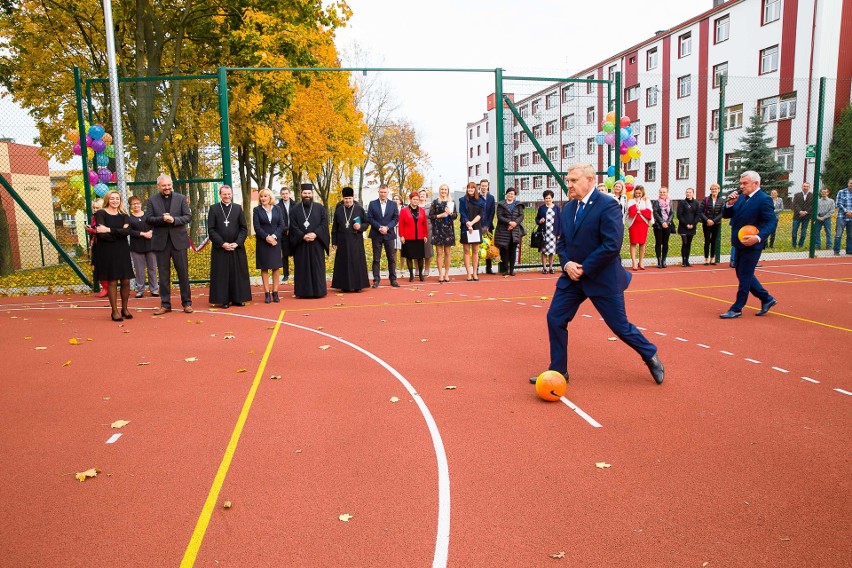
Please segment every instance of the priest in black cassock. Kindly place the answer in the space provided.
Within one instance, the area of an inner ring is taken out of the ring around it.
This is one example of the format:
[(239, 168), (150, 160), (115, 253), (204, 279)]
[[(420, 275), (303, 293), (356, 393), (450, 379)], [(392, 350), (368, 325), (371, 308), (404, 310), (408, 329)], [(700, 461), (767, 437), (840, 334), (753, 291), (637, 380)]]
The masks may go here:
[(332, 247), (336, 252), (331, 286), (336, 289), (359, 292), (370, 285), (367, 268), (363, 234), (365, 229), (369, 226), (366, 222), (366, 214), (362, 206), (354, 200), (354, 190), (350, 187), (343, 187), (342, 192), (342, 201), (337, 204), (332, 221), (331, 237)]
[(294, 260), (294, 293), (297, 298), (320, 298), (327, 295), (325, 255), (329, 253), (329, 238), (328, 217), (323, 205), (313, 201), (313, 184), (303, 183), (301, 187), (301, 201), (291, 207), (290, 214), (289, 237), (291, 254)]
[(210, 282), (209, 303), (217, 304), (226, 309), (231, 305), (242, 306), (251, 299), (251, 292), (246, 253), (244, 245), (248, 232), (241, 205), (232, 203), (232, 188), (222, 184), (219, 191), (220, 202), (210, 207), (208, 215), (208, 234), (212, 245), (210, 269)]

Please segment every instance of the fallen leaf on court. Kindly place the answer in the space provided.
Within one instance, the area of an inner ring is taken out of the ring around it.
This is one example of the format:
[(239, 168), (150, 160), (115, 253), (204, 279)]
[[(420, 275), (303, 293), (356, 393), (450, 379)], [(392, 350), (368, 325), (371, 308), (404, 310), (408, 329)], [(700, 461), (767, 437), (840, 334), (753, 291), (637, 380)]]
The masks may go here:
[(610, 466), (612, 465), (605, 462), (596, 462), (595, 466), (601, 469), (608, 468), (612, 467)]
[(191, 323), (189, 324), (193, 323), (193, 320), (189, 319), (188, 319), (187, 318), (186, 323)]
[(431, 292), (427, 294), (427, 297), (433, 297), (434, 295), (434, 293), (431, 293)]
[(251, 348), (248, 352), (248, 354), (253, 354), (256, 352), (252, 349)]
[(195, 324), (202, 324), (203, 322), (203, 320), (197, 320), (196, 319)]
[(333, 305), (336, 307), (341, 307), (345, 305), (342, 303), (337, 303)]
[(10, 320), (11, 319), (19, 319), (18, 316), (11, 316)]
[(323, 350), (328, 350), (330, 347), (330, 345), (322, 345), (318, 347), (320, 348), (318, 349)]
[(69, 360), (62, 364), (63, 368), (71, 365), (71, 360)]
[(559, 551), (557, 552), (549, 555), (550, 558), (559, 559), (561, 559), (565, 557), (565, 552), (563, 551)]
[(429, 339), (423, 338), (422, 337), (421, 342), (427, 342), (428, 340)]
[(301, 315), (303, 315), (303, 317), (309, 317), (310, 314), (306, 313), (305, 313)]
[(71, 345), (79, 345), (80, 343), (80, 341), (75, 337), (71, 338), (70, 338), (68, 342)]
[(75, 478), (82, 482), (91, 477), (96, 477), (100, 471), (96, 468), (91, 468), (83, 472), (79, 472), (75, 474)]
[(270, 330), (276, 329), (275, 328), (275, 326), (269, 326), (265, 329)]
[(379, 321), (382, 323), (386, 323), (386, 320), (383, 319)]
[(415, 300), (415, 303), (422, 303), (422, 300)]
[(236, 373), (246, 373), (247, 371), (247, 369), (243, 368), (239, 368), (241, 369), (236, 370)]
[(124, 333), (129, 335), (130, 331), (131, 330), (125, 329), (121, 331)]
[(400, 399), (397, 397), (394, 396), (389, 399), (389, 400), (391, 403), (395, 403), (399, 401)]
[(272, 380), (277, 380), (281, 379), (281, 375), (271, 375), (269, 378)]
[(549, 298), (546, 296), (542, 296), (541, 295), (540, 300), (546, 300)]
[(194, 362), (198, 361), (198, 358), (196, 357), (191, 357), (183, 359), (187, 362)]
[(452, 385), (448, 385), (443, 388), (446, 390), (453, 390), (457, 389), (457, 386)]
[(111, 424), (111, 428), (117, 428), (115, 429), (121, 428), (126, 425), (130, 423), (130, 421), (124, 420), (117, 420)]
[(295, 453), (299, 454), (297, 453), (302, 453), (302, 450), (301, 449), (297, 449), (296, 448)]
[(32, 336), (26, 336), (25, 335), (24, 340), (28, 340), (32, 339)]
[(323, 326), (319, 326), (315, 329), (319, 330), (323, 330), (324, 328)]
[(344, 295), (343, 293), (337, 293), (336, 296), (341, 297), (345, 296)]
[(223, 508), (225, 509), (229, 509), (233, 506), (232, 505), (231, 501), (228, 500), (223, 503)]
[(137, 366), (143, 366), (150, 365), (150, 362), (144, 361), (146, 362), (141, 362), (137, 363)]
[(36, 347), (35, 350), (46, 350), (47, 348), (48, 347), (40, 346), (38, 347)]
[(352, 517), (353, 519), (353, 515), (347, 514), (341, 514), (338, 519), (344, 522), (348, 522)]
[(106, 401), (110, 400), (110, 397), (103, 397), (103, 400)]
[(69, 307), (73, 309), (76, 308), (78, 308), (78, 305), (74, 304), (70, 304), (70, 306)]
[(705, 561), (702, 565), (702, 568), (703, 568), (709, 565), (710, 564), (709, 561)]
[(235, 339), (235, 336), (231, 334), (228, 334), (224, 336), (223, 339), (227, 340), (231, 339)]
[(93, 342), (93, 338), (87, 338), (86, 340), (91, 342), (92, 340)]
[(608, 337), (608, 340), (611, 341), (617, 341), (617, 337)]

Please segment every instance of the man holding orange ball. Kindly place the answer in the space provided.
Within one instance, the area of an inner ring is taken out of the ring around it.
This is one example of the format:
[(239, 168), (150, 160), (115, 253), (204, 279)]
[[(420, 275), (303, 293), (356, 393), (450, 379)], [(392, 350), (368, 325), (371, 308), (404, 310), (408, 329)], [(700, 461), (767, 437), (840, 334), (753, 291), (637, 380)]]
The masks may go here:
[(759, 282), (754, 273), (766, 240), (775, 229), (777, 222), (774, 212), (773, 200), (760, 189), (760, 175), (753, 171), (745, 171), (740, 178), (740, 192), (734, 191), (728, 196), (726, 205), (723, 211), (723, 218), (731, 218), (731, 237), (732, 245), (736, 251), (736, 273), (739, 283), (735, 302), (727, 312), (720, 314), (721, 319), (732, 319), (741, 317), (750, 292), (761, 301), (761, 309), (755, 314), (762, 317), (778, 302)]

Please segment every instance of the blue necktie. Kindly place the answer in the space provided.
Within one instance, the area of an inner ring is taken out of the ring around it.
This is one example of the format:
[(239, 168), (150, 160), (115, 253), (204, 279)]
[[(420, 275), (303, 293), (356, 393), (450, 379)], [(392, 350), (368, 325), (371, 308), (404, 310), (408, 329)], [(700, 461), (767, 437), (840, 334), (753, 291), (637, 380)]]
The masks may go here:
[(580, 201), (578, 205), (577, 214), (576, 212), (575, 219), (575, 226), (578, 225), (582, 217), (585, 204), (583, 201)]

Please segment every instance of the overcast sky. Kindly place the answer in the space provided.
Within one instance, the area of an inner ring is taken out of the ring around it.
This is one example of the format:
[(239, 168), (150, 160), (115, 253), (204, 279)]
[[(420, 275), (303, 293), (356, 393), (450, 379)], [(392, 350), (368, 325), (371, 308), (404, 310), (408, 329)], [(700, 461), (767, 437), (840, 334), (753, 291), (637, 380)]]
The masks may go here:
[[(654, 35), (656, 31), (670, 28), (712, 8), (712, 0), (598, 0), (594, 1), (506, 0), (432, 0), (428, 2), (401, 2), (397, 0), (346, 0), (354, 13), (348, 26), (337, 33), (338, 48), (345, 54), (355, 42), (370, 58), (357, 66), (503, 69), (510, 75), (569, 76)], [(383, 73), (400, 105), (400, 113), (412, 121), (422, 136), (423, 147), (431, 157), (431, 171), (427, 173), (426, 184), (435, 187), (445, 181), (454, 190), (460, 190), (467, 181), (465, 129), (467, 123), (480, 119), (486, 110), (486, 97), (494, 91), (494, 74), (414, 73)]]

